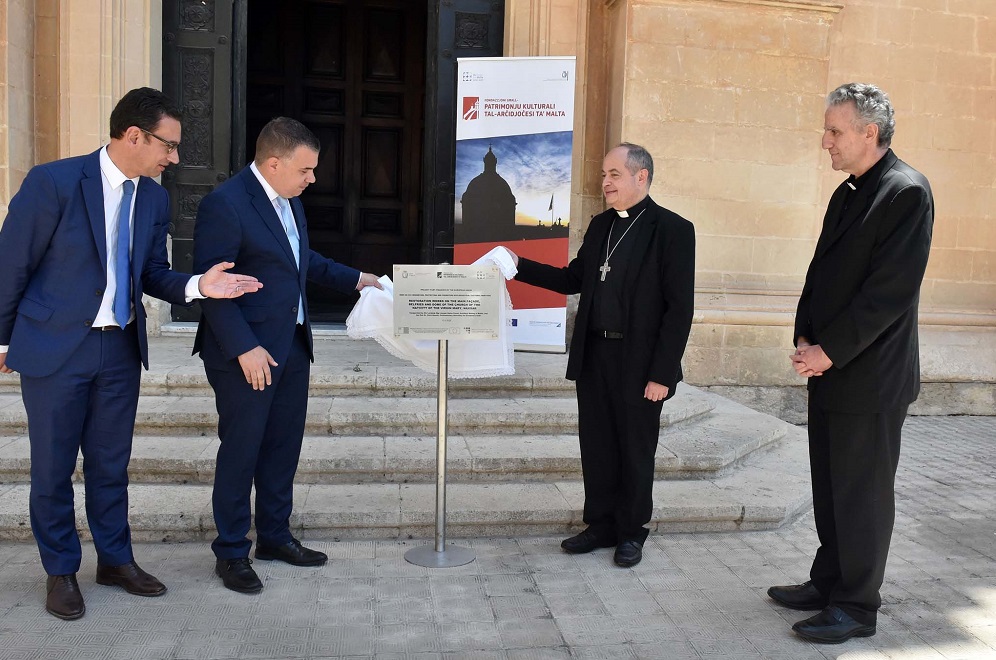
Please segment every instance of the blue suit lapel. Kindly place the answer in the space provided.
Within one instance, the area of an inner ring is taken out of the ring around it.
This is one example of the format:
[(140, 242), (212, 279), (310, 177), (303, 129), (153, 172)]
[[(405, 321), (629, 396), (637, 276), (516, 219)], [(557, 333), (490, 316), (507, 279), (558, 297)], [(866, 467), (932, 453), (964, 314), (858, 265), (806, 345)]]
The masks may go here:
[(102, 183), (99, 160), (99, 150), (87, 157), (84, 161), (81, 187), (95, 243), (105, 275), (107, 266), (106, 235), (106, 226)]
[[(305, 261), (305, 252), (308, 248), (308, 244), (304, 218), (304, 209), (299, 197), (290, 199), (290, 203), (299, 238), (299, 255), (300, 255), (298, 267), (302, 274), (305, 272), (303, 265)], [(302, 285), (304, 280), (302, 276)]]
[(133, 282), (139, 283), (148, 253), (148, 248), (151, 241), (150, 230), (154, 223), (154, 211), (151, 192), (148, 187), (158, 185), (150, 179), (143, 176), (139, 180), (139, 184), (136, 190), (135, 209), (132, 220), (133, 234), (132, 255), (131, 262)]

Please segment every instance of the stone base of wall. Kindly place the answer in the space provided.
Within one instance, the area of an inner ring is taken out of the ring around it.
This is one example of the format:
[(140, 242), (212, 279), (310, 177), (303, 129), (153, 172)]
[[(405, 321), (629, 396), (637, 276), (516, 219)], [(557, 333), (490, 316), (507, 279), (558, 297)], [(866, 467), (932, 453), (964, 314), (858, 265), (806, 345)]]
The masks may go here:
[[(924, 382), (919, 398), (910, 408), (909, 415), (978, 415), (987, 416), (996, 415), (996, 383)], [(792, 424), (805, 424), (807, 420), (807, 395), (805, 386), (713, 386), (700, 388), (728, 398), (763, 413), (772, 415)]]

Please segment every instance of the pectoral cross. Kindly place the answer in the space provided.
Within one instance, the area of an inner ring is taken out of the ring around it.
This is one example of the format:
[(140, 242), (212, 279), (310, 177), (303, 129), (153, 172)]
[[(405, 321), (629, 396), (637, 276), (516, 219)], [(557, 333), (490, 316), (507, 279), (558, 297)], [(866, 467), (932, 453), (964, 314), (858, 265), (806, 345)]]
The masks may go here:
[(600, 281), (604, 282), (608, 273), (612, 268), (608, 264), (608, 260), (606, 260), (604, 264), (597, 269), (601, 272)]

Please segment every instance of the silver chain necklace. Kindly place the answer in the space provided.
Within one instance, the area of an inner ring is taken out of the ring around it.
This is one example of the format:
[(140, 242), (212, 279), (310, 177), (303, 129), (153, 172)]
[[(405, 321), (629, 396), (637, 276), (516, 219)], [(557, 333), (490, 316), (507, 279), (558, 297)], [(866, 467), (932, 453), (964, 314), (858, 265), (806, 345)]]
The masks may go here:
[(604, 282), (608, 273), (612, 270), (609, 264), (609, 260), (623, 239), (629, 231), (646, 209), (646, 206), (630, 223), (626, 229), (610, 250), (610, 246), (612, 242), (612, 233), (615, 223), (615, 218), (609, 230), (606, 246), (606, 257), (604, 263), (597, 269), (601, 272), (600, 281)]

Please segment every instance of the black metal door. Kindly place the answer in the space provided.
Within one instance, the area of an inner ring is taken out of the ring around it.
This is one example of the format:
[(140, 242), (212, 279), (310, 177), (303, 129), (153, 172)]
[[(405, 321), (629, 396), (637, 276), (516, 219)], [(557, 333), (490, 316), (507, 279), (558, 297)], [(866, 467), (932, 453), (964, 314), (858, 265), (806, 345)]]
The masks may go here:
[[(194, 220), (200, 199), (231, 173), (232, 99), (232, 54), (233, 10), (238, 3), (232, 0), (163, 0), (163, 91), (173, 99), (184, 112), (179, 165), (164, 172), (163, 183), (171, 197), (173, 267), (180, 272), (192, 272), (193, 253), (192, 246)], [(173, 305), (171, 317), (176, 321), (197, 321), (200, 309)]]
[(496, 57), (502, 55), (505, 0), (442, 0), (442, 2), (429, 2), (427, 71), (426, 76), (426, 114), (424, 164), (422, 263), (453, 262), (456, 90), (456, 59), (463, 57)]

